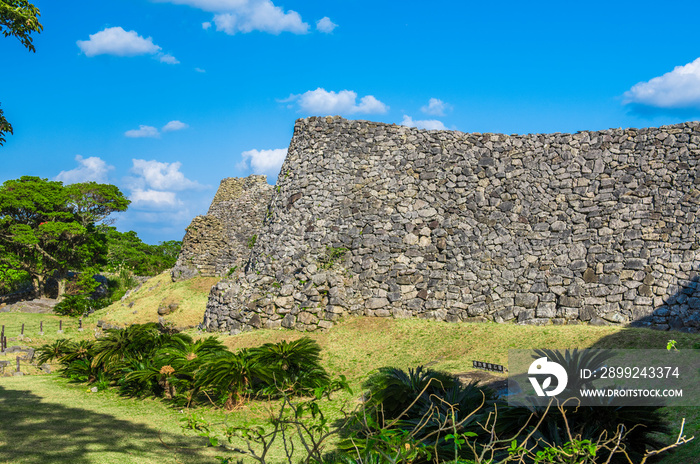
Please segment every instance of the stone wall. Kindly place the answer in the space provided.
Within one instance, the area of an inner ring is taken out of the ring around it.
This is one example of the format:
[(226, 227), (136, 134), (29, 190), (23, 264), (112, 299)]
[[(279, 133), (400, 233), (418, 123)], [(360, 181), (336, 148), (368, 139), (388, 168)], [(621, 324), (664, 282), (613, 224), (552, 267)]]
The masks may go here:
[(243, 268), (248, 259), (251, 250), (249, 245), (252, 238), (258, 234), (266, 213), (273, 189), (266, 181), (266, 176), (253, 175), (246, 178), (227, 178), (222, 181), (206, 216), (197, 216), (188, 227), (184, 236), (181, 251), (176, 264), (171, 273), (173, 281), (186, 279), (196, 275), (209, 276), (223, 276), (234, 268)]
[(212, 289), (203, 323), (209, 330), (239, 331), (262, 327), (283, 327), (310, 330), (329, 328), (343, 314), (427, 318), (451, 321), (489, 321), (529, 324), (631, 324), (696, 331), (700, 325), (700, 293), (697, 289), (700, 241), (698, 234), (700, 126), (696, 122), (656, 128), (558, 134), (509, 135), (432, 131), (361, 121), (314, 117), (298, 121), (267, 215), (244, 276), (224, 280)]

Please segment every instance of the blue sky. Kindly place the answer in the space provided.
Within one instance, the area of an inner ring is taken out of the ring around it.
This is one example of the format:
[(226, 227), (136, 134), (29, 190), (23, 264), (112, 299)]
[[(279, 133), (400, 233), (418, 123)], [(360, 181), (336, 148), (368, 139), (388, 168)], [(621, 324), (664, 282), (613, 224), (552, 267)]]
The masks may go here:
[(71, 183), (92, 180), (117, 184), (133, 202), (128, 212), (120, 214), (116, 226), (121, 230), (135, 230), (148, 243), (181, 238), (193, 216), (205, 213), (221, 179), (261, 173), (274, 183), (298, 117), (329, 114), (433, 129), (444, 128), (470, 132), (535, 133), (654, 126), (700, 119), (700, 41), (697, 34), (700, 2), (520, 2), (416, 1), (310, 0), (35, 0), (45, 30), (34, 38), (37, 53), (29, 53), (15, 38), (0, 38), (0, 103), (15, 131), (0, 150), (0, 182), (28, 174)]

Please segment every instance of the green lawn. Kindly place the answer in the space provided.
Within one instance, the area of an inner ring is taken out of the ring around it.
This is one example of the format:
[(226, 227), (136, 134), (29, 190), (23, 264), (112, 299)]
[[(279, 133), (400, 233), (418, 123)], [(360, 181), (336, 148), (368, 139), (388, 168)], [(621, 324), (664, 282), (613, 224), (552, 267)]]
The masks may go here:
[[(217, 462), (215, 456), (226, 452), (206, 447), (202, 438), (182, 433), (179, 420), (186, 415), (158, 400), (137, 400), (121, 398), (112, 391), (89, 393), (87, 386), (70, 384), (56, 375), (32, 375), (23, 377), (0, 378), (0, 462), (25, 463), (164, 463)], [(292, 331), (262, 330), (231, 337), (219, 335), (229, 347), (233, 349), (286, 339), (290, 340), (309, 335), (322, 346), (323, 365), (334, 375), (346, 374), (356, 395), (338, 395), (324, 406), (331, 416), (339, 417), (341, 407), (353, 408), (361, 389), (360, 385), (372, 370), (382, 366), (413, 367), (422, 364), (456, 373), (470, 371), (472, 359), (507, 365), (508, 348), (664, 348), (669, 338), (676, 338), (680, 350), (691, 349), (700, 339), (698, 335), (609, 327), (567, 326), (532, 327), (507, 324), (453, 324), (415, 319), (348, 318), (328, 332), (306, 334)], [(700, 450), (700, 408), (666, 408), (668, 416), (676, 430), (682, 418), (686, 418), (685, 435), (699, 438), (664, 459), (663, 463), (699, 463)], [(263, 422), (275, 404), (253, 402), (229, 414), (209, 408), (199, 408), (208, 421), (243, 425)], [(5, 320), (37, 322), (39, 315), (46, 320), (47, 315), (0, 314)], [(93, 336), (92, 327), (82, 332), (73, 331), (65, 334), (88, 338)], [(42, 339), (33, 338), (31, 344), (46, 343), (58, 335), (47, 333)], [(281, 450), (276, 450), (274, 463), (284, 459)], [(666, 438), (669, 443), (675, 440), (675, 435)]]
[(71, 463), (76, 464), (101, 463), (189, 463), (214, 462), (214, 450), (203, 447), (201, 437), (187, 437), (179, 430), (179, 420), (183, 415), (158, 401), (125, 399), (117, 396), (112, 392), (89, 393), (87, 387), (70, 385), (55, 375), (0, 378), (0, 462), (21, 464)]

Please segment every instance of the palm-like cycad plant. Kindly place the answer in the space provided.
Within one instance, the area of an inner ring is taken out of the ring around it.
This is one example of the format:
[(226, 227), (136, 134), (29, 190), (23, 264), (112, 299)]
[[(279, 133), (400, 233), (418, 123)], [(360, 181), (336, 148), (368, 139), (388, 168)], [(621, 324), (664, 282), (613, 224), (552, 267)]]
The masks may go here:
[(222, 399), (226, 409), (231, 410), (239, 406), (251, 392), (251, 388), (255, 374), (254, 364), (248, 350), (241, 350), (240, 352), (234, 353), (227, 351), (216, 354), (203, 365), (196, 375), (195, 388), (199, 390), (210, 390)]
[(186, 398), (188, 406), (191, 402), (199, 389), (195, 384), (195, 375), (203, 365), (220, 355), (227, 352), (226, 347), (213, 337), (194, 342), (190, 342), (182, 338), (172, 338), (167, 344), (156, 351), (150, 362), (140, 368), (127, 373), (125, 377), (126, 384), (135, 382), (153, 386), (156, 383), (161, 387), (166, 398), (171, 399), (175, 397), (178, 391), (187, 391)]
[(421, 407), (417, 400), (419, 396), (424, 396), (428, 402), (431, 394), (441, 394), (458, 384), (458, 380), (450, 374), (419, 366), (415, 369), (409, 368), (408, 372), (398, 368), (390, 367), (383, 367), (369, 377), (362, 386), (369, 390), (366, 395), (367, 399), (365, 403), (366, 408), (379, 411), (386, 421), (400, 418), (401, 414), (405, 412), (410, 416), (409, 412), (418, 413)]
[(45, 344), (37, 350), (38, 355), (37, 360), (37, 364), (42, 364), (57, 360), (58, 360), (73, 349), (74, 343), (68, 339), (60, 339), (50, 344)]
[(290, 342), (284, 341), (277, 343), (267, 343), (259, 347), (251, 349), (250, 353), (256, 369), (256, 373), (267, 385), (259, 390), (260, 394), (274, 396), (282, 392), (297, 394), (309, 393), (315, 389), (329, 384), (330, 378), (320, 363), (320, 353), (321, 349), (317, 342), (307, 337)]
[(132, 361), (143, 361), (153, 357), (157, 349), (165, 346), (177, 339), (189, 342), (193, 341), (188, 335), (179, 333), (173, 334), (161, 331), (159, 325), (154, 323), (137, 324), (121, 329), (106, 329), (106, 335), (95, 343), (94, 350), (93, 367), (99, 367), (107, 373), (113, 376), (119, 373), (120, 368)]

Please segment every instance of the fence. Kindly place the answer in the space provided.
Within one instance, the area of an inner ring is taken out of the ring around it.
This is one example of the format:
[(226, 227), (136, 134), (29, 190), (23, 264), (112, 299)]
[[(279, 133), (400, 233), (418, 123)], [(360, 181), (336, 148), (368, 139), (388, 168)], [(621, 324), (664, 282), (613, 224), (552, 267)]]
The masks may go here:
[(52, 331), (58, 334), (62, 334), (67, 330), (73, 330), (82, 331), (83, 327), (82, 318), (79, 319), (66, 321), (62, 320), (41, 321), (37, 324), (31, 324), (23, 323), (0, 325), (0, 352), (4, 352), (7, 348), (7, 342), (8, 336), (13, 337), (20, 340), (26, 336), (35, 335), (45, 335)]
[[(10, 366), (12, 363), (12, 361), (4, 361), (0, 360), (0, 375), (1, 375), (5, 374), (6, 368)], [(15, 372), (21, 372), (20, 370), (20, 366), (21, 356), (17, 355), (19, 356), (16, 356), (16, 368)]]

